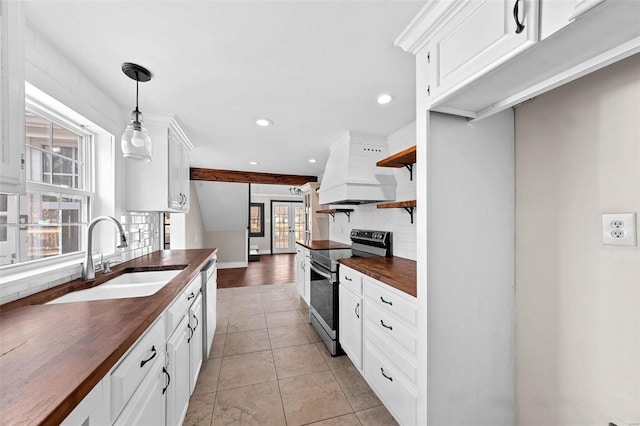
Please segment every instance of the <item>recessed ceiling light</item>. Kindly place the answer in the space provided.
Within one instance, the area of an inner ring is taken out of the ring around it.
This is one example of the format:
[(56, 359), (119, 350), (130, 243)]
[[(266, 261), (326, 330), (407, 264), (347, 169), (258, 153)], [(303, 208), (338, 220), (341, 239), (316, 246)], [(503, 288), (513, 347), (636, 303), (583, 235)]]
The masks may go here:
[(256, 125), (260, 126), (261, 127), (267, 127), (273, 125), (273, 121), (269, 119), (265, 118), (260, 118), (256, 120)]
[(249, 164), (252, 165), (257, 165), (260, 163), (256, 161), (250, 161)]
[(308, 160), (310, 164), (311, 163), (316, 163), (316, 159), (312, 159), (314, 158)]
[(388, 103), (392, 101), (393, 100), (393, 96), (389, 94), (380, 94), (376, 99), (377, 103), (383, 105)]

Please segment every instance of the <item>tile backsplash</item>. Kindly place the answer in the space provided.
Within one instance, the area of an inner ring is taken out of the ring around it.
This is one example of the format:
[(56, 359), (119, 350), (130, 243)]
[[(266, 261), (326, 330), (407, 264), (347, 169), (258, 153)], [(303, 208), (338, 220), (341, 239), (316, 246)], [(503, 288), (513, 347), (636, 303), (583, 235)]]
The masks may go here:
[(155, 212), (126, 212), (120, 216), (120, 220), (127, 236), (128, 247), (122, 250), (120, 258), (124, 261), (147, 254), (160, 249), (161, 245), (161, 213)]

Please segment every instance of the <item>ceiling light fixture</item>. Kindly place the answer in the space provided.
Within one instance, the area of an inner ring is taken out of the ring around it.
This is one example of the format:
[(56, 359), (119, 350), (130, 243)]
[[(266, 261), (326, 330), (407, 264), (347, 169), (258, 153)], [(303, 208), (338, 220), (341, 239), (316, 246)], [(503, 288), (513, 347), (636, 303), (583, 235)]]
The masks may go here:
[(256, 120), (256, 125), (260, 126), (261, 127), (268, 127), (272, 125), (273, 125), (273, 121), (269, 119), (265, 118), (260, 118)]
[(296, 195), (298, 196), (303, 194), (303, 192), (300, 188), (294, 187), (289, 187), (289, 191), (292, 195)]
[(387, 104), (391, 102), (393, 100), (393, 96), (389, 94), (380, 94), (376, 99), (377, 103), (381, 105)]
[(308, 160), (310, 164), (311, 163), (316, 163), (316, 159), (312, 159), (314, 158)]
[(132, 63), (122, 63), (122, 69), (123, 73), (132, 79), (136, 81), (136, 106), (131, 115), (131, 121), (123, 133), (121, 140), (121, 149), (124, 157), (140, 161), (151, 161), (152, 153), (152, 143), (147, 131), (143, 126), (143, 121), (142, 114), (138, 108), (138, 90), (139, 82), (148, 82), (151, 78), (151, 72), (142, 66)]
[(249, 164), (252, 165), (257, 165), (260, 163), (256, 161), (250, 161)]

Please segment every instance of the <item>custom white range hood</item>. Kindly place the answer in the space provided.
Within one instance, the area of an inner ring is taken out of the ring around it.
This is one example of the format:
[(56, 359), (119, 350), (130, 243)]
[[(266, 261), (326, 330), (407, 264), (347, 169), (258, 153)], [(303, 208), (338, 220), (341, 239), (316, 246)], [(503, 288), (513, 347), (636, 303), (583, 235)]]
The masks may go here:
[(396, 182), (393, 170), (376, 166), (376, 162), (387, 157), (388, 153), (385, 137), (381, 137), (352, 132), (346, 132), (330, 149), (330, 153), (318, 193), (320, 204), (361, 204), (395, 200), (396, 190)]

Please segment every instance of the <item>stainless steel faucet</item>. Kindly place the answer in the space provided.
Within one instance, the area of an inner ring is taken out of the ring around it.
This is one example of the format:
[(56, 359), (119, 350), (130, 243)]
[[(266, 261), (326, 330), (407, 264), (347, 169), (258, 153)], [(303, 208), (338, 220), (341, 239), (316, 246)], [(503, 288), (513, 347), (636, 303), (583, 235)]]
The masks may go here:
[(110, 216), (99, 216), (92, 220), (89, 225), (87, 234), (86, 251), (85, 260), (82, 267), (82, 280), (90, 280), (95, 278), (95, 268), (92, 257), (92, 235), (93, 229), (98, 222), (105, 220), (109, 220), (113, 222), (118, 229), (120, 236), (120, 243), (116, 248), (123, 248), (127, 247), (127, 239), (121, 224), (118, 220)]

